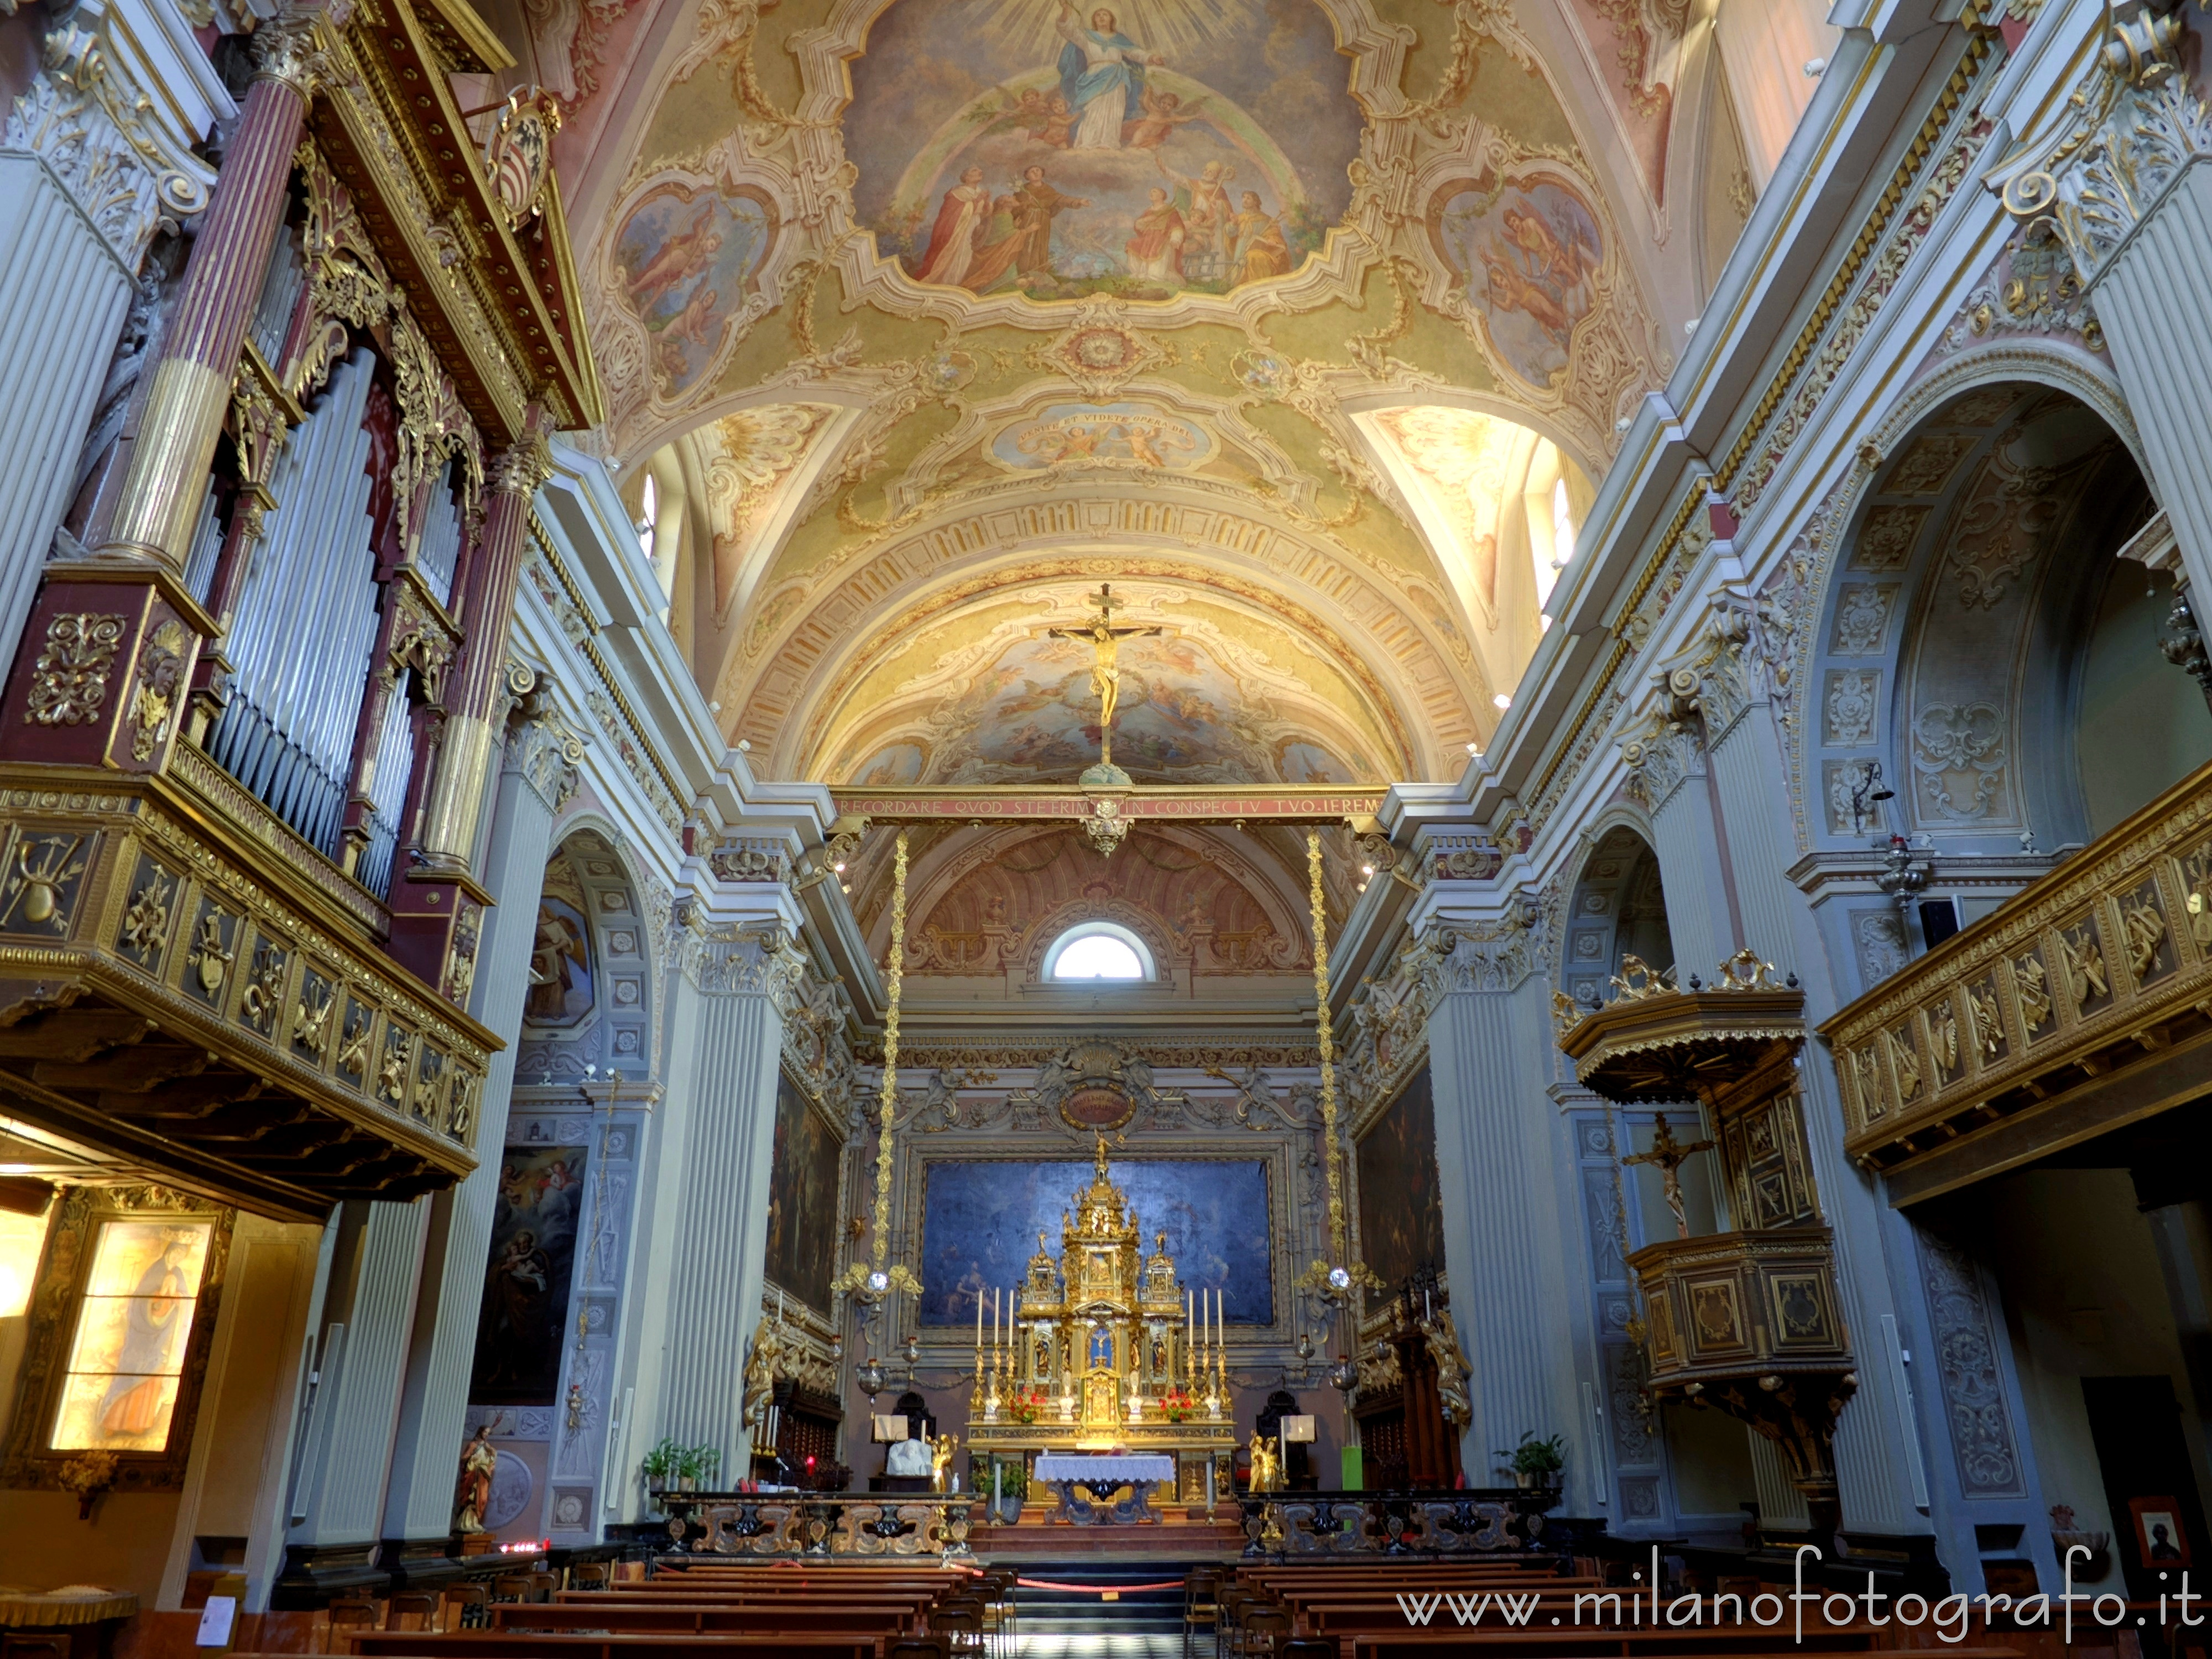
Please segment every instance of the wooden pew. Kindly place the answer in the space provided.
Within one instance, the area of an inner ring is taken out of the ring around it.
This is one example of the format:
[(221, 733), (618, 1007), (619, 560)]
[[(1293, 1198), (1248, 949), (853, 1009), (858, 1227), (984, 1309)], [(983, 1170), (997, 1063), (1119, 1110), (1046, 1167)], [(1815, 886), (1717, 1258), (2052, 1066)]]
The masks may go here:
[[(1489, 1644), (1470, 1639), (1473, 1632), (1431, 1630), (1360, 1635), (1341, 1638), (1339, 1650), (1342, 1659), (1432, 1659), (1440, 1653), (1473, 1653), (1487, 1656), (1492, 1651)], [(1668, 1650), (1668, 1659), (1792, 1659), (1808, 1651), (1873, 1651), (1866, 1647), (1852, 1650), (1798, 1648), (1787, 1640), (1776, 1644), (1777, 1631), (1767, 1631), (1764, 1645), (1740, 1648), (1693, 1648)], [(2018, 1649), (1967, 1646), (1923, 1649), (1881, 1649), (1883, 1659), (2021, 1659)], [(1624, 1647), (1608, 1651), (1640, 1654), (1644, 1649)]]
[(880, 1659), (887, 1639), (882, 1635), (802, 1629), (787, 1631), (771, 1626), (757, 1632), (602, 1635), (495, 1630), (439, 1633), (406, 1632), (362, 1632), (354, 1638), (356, 1654), (403, 1659), (730, 1659), (733, 1652), (771, 1646), (778, 1652), (805, 1654), (808, 1659)]
[(761, 1632), (765, 1631), (893, 1635), (920, 1632), (923, 1604), (902, 1604), (886, 1607), (819, 1601), (689, 1607), (586, 1608), (547, 1605), (504, 1605), (494, 1609), (492, 1627), (498, 1631), (600, 1632), (625, 1634)]

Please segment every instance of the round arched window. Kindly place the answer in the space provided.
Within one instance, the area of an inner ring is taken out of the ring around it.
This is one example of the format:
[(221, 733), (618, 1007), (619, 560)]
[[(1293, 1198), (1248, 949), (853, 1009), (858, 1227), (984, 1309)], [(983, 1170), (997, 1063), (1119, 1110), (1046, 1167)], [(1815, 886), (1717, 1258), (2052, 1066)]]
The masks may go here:
[(1047, 981), (1151, 981), (1155, 975), (1151, 952), (1140, 938), (1130, 930), (1106, 921), (1081, 923), (1062, 933), (1046, 953), (1042, 975)]

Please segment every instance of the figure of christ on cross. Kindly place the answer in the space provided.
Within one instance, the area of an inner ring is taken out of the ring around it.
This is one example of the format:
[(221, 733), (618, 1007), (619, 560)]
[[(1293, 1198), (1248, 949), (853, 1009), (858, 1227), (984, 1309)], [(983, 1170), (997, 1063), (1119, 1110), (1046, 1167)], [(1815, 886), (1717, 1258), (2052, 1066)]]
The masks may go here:
[(1694, 1154), (1714, 1148), (1716, 1143), (1709, 1139), (1686, 1144), (1677, 1142), (1663, 1114), (1655, 1112), (1652, 1147), (1650, 1152), (1625, 1157), (1620, 1160), (1625, 1165), (1651, 1164), (1660, 1170), (1665, 1199), (1676, 1221), (1679, 1237), (1687, 1238), (1691, 1236), (1679, 1176), (1679, 1167)]
[(1124, 603), (1110, 599), (1110, 584), (1103, 583), (1095, 601), (1100, 610), (1097, 618), (1085, 628), (1048, 629), (1049, 635), (1090, 641), (1096, 652), (1090, 682), (1100, 697), (1101, 765), (1111, 765), (1112, 725), (1119, 698), (1120, 676), (1117, 651), (1121, 639), (1164, 634), (1159, 626), (1115, 629), (1110, 625), (1112, 613)]

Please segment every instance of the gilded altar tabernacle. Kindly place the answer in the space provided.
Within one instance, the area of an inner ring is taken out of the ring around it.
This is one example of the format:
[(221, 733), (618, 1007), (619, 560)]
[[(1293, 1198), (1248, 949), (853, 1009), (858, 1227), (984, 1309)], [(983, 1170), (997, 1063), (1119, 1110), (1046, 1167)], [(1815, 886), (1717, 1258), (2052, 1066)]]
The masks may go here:
[(1061, 1251), (1056, 1262), (1042, 1234), (1017, 1295), (1011, 1326), (987, 1346), (978, 1344), (976, 1389), (970, 1403), (969, 1447), (975, 1458), (1002, 1462), (1042, 1451), (1127, 1449), (1176, 1455), (1182, 1497), (1207, 1497), (1206, 1465), (1218, 1460), (1215, 1487), (1228, 1492), (1227, 1462), (1236, 1445), (1216, 1312), (1209, 1328), (1203, 1294), (1184, 1290), (1160, 1233), (1149, 1255), (1143, 1251), (1141, 1223), (1110, 1177), (1103, 1136), (1098, 1140), (1095, 1177), (1064, 1215)]

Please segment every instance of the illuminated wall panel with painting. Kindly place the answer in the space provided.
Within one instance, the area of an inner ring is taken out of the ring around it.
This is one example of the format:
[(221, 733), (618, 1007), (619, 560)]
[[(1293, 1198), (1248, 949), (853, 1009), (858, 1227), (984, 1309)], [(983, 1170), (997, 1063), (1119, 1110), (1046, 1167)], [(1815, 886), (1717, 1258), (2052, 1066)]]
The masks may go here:
[(227, 1261), (233, 1213), (157, 1187), (65, 1188), (55, 1206), (33, 1281), (22, 1362), (0, 1463), (0, 1488), (82, 1488), (88, 1480), (102, 1490), (173, 1491), (180, 1486)]
[(48, 1443), (55, 1450), (161, 1451), (166, 1447), (212, 1231), (212, 1222), (165, 1219), (105, 1221), (99, 1226), (89, 1277), (77, 1313), (64, 1382)]

